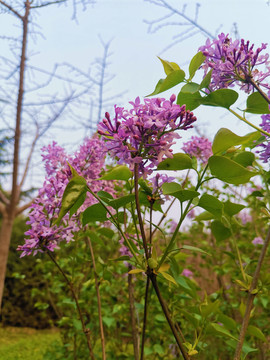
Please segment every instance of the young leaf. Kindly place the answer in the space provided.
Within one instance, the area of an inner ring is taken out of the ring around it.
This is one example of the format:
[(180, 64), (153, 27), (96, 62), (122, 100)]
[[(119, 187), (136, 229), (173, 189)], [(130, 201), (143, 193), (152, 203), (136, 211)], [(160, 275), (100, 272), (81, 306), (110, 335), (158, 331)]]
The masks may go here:
[(103, 175), (100, 179), (103, 180), (121, 180), (126, 181), (130, 178), (131, 178), (133, 174), (132, 173), (125, 165), (120, 165), (113, 168), (113, 169)]
[(140, 269), (136, 268), (138, 269), (133, 269), (128, 272), (130, 274), (137, 274), (145, 271), (146, 270)]
[(182, 248), (182, 249), (191, 250), (189, 251), (199, 252), (210, 256), (212, 255), (203, 250), (197, 247), (187, 245), (183, 245)]
[(259, 139), (261, 135), (259, 131), (253, 132), (248, 134), (244, 136), (239, 136), (234, 133), (228, 129), (225, 128), (221, 128), (216, 134), (214, 138), (212, 148), (213, 154), (219, 154), (224, 152), (233, 146), (240, 145), (246, 145), (250, 142), (252, 142)]
[(191, 82), (189, 83), (188, 83), (181, 88), (181, 92), (185, 93), (189, 93), (193, 94), (199, 91), (200, 87), (200, 85), (196, 83)]
[(238, 339), (232, 335), (231, 334), (227, 329), (220, 325), (215, 323), (211, 323), (210, 325), (213, 329), (216, 332), (231, 338), (237, 341), (238, 341)]
[(158, 58), (161, 62), (163, 66), (164, 70), (166, 74), (167, 75), (168, 75), (172, 72), (176, 70), (181, 70), (178, 64), (174, 63), (175, 62), (170, 62), (166, 60), (164, 60), (159, 57)]
[(146, 96), (151, 96), (156, 95), (165, 91), (175, 86), (183, 81), (185, 77), (185, 72), (182, 70), (176, 70), (174, 71), (169, 73), (165, 79), (160, 79), (156, 86), (155, 91), (148, 95)]
[(253, 92), (247, 99), (247, 107), (245, 111), (250, 113), (259, 114), (268, 114), (270, 113), (269, 106), (268, 102), (261, 96), (259, 92)]
[(167, 273), (163, 271), (159, 271), (159, 275), (160, 274), (167, 280), (175, 284), (176, 286), (177, 284), (173, 277)]
[(191, 169), (192, 167), (192, 162), (191, 158), (187, 155), (183, 153), (177, 153), (173, 155), (173, 158), (168, 158), (166, 159), (160, 163), (158, 165), (157, 169), (160, 170), (178, 170)]
[(253, 336), (265, 342), (267, 341), (267, 340), (265, 336), (259, 328), (252, 325), (249, 325), (247, 331), (248, 334)]
[(201, 66), (204, 61), (206, 57), (204, 56), (202, 52), (198, 52), (192, 59), (189, 66), (189, 76), (190, 74), (189, 80), (191, 80), (194, 76), (199, 67)]
[(248, 170), (236, 162), (225, 157), (221, 156), (211, 156), (208, 162), (212, 175), (225, 182), (236, 185), (243, 184), (249, 181), (251, 177), (252, 177), (258, 174), (256, 172), (252, 172)]

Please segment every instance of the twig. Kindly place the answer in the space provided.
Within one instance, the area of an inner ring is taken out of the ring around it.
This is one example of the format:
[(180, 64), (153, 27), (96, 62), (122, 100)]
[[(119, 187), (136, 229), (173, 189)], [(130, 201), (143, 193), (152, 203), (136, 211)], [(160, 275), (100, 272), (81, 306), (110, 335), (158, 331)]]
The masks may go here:
[(141, 351), (141, 355), (140, 360), (143, 360), (144, 356), (144, 350), (145, 338), (147, 319), (148, 301), (149, 290), (150, 280), (149, 276), (147, 276), (146, 288), (145, 289), (144, 307), (143, 327), (142, 332), (142, 336)]
[(86, 329), (85, 323), (83, 318), (82, 313), (76, 293), (72, 284), (69, 280), (66, 275), (53, 256), (50, 251), (47, 251), (48, 256), (49, 256), (56, 266), (61, 274), (62, 274), (66, 282), (69, 287), (76, 304), (77, 310), (79, 314), (80, 320), (82, 325), (83, 331), (85, 334), (87, 341), (87, 343), (91, 359), (94, 360), (95, 360), (91, 343), (90, 338), (90, 331), (87, 327)]
[(270, 229), (269, 227), (268, 233), (261, 251), (260, 255), (255, 272), (253, 278), (249, 291), (249, 292), (246, 304), (246, 309), (242, 323), (239, 338), (239, 342), (238, 342), (234, 357), (234, 360), (240, 360), (243, 345), (250, 318), (250, 316), (253, 305), (254, 298), (256, 297), (256, 290), (258, 283), (260, 272), (270, 241)]
[(101, 304), (101, 299), (100, 295), (99, 286), (100, 284), (97, 276), (95, 259), (93, 249), (92, 244), (88, 236), (87, 238), (87, 242), (90, 250), (93, 267), (94, 271), (95, 285), (97, 297), (98, 308), (99, 320), (100, 334), (101, 338), (102, 354), (102, 359), (105, 360), (106, 360), (106, 353), (105, 348), (106, 350), (105, 343), (105, 339), (103, 325), (102, 317)]
[[(139, 344), (138, 331), (136, 323), (135, 311), (134, 298), (134, 286), (132, 280), (132, 274), (128, 274), (128, 283), (129, 299), (130, 309), (131, 321), (132, 333), (134, 352), (134, 360), (139, 360)], [(129, 264), (129, 270), (131, 270), (131, 266)]]
[(170, 327), (179, 348), (183, 357), (185, 360), (189, 360), (190, 358), (185, 349), (174, 324), (170, 316), (167, 305), (164, 300), (161, 294), (157, 283), (156, 276), (153, 272), (149, 276), (151, 280), (157, 296), (161, 306), (164, 314)]

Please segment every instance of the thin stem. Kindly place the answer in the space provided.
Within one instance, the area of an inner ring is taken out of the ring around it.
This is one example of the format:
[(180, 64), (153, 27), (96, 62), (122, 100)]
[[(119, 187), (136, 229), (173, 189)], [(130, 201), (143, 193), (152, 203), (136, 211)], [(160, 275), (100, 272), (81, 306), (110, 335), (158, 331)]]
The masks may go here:
[(139, 222), (140, 229), (142, 237), (143, 243), (146, 259), (150, 258), (149, 257), (147, 244), (142, 217), (141, 212), (139, 200), (138, 181), (139, 176), (138, 173), (138, 164), (136, 163), (134, 167), (134, 181), (135, 195), (135, 199), (137, 214)]
[(50, 252), (49, 250), (47, 253), (58, 269), (59, 271), (63, 276), (66, 282), (69, 287), (76, 304), (77, 310), (78, 311), (83, 330), (83, 331), (85, 334), (87, 340), (88, 350), (89, 348), (90, 358), (93, 360), (95, 360), (91, 343), (90, 338), (90, 329), (86, 328), (81, 309), (79, 303), (78, 298), (76, 294), (75, 290), (72, 284), (69, 280), (64, 272), (60, 266)]
[(147, 319), (148, 301), (149, 290), (150, 280), (149, 276), (147, 276), (146, 288), (145, 289), (144, 307), (143, 327), (142, 332), (142, 336), (141, 351), (141, 355), (140, 360), (143, 360), (144, 356), (144, 350), (145, 338)]
[(166, 217), (167, 217), (169, 211), (176, 200), (176, 198), (174, 198), (171, 202), (167, 209), (166, 210), (163, 214), (156, 228), (153, 230), (152, 235), (153, 237), (155, 233), (158, 229), (158, 228)]
[(114, 216), (109, 209), (99, 197), (88, 187), (88, 190), (95, 198), (106, 210), (111, 217), (111, 219), (109, 219), (116, 227), (124, 239), (125, 244), (126, 244), (134, 257), (137, 263), (140, 263), (136, 254), (132, 246), (131, 246), (129, 241), (122, 230), (121, 227), (117, 221)]
[(250, 318), (251, 311), (253, 306), (253, 302), (256, 295), (256, 290), (258, 283), (261, 268), (268, 248), (270, 241), (270, 227), (261, 251), (255, 272), (253, 278), (249, 291), (249, 292), (246, 304), (246, 309), (242, 323), (238, 342), (236, 350), (234, 356), (234, 360), (240, 360), (241, 356), (242, 349), (245, 337), (249, 322)]
[(267, 136), (270, 136), (270, 133), (269, 133), (258, 127), (250, 122), (245, 118), (240, 115), (233, 110), (231, 109), (227, 109), (239, 119), (255, 129)]
[[(134, 360), (139, 360), (139, 338), (137, 326), (136, 322), (135, 309), (134, 290), (134, 286), (132, 280), (132, 274), (128, 274), (128, 286), (129, 296), (130, 312), (131, 316), (132, 336), (133, 340), (134, 356)], [(129, 264), (129, 271), (132, 268)]]
[(170, 327), (179, 348), (183, 357), (185, 360), (189, 360), (190, 358), (188, 354), (187, 354), (181, 339), (180, 338), (175, 326), (170, 316), (167, 305), (164, 300), (161, 294), (157, 283), (156, 276), (153, 272), (149, 276), (151, 280), (157, 296), (161, 306), (164, 314)]
[(97, 297), (98, 308), (99, 322), (100, 332), (102, 351), (102, 359), (105, 360), (106, 360), (106, 350), (104, 330), (103, 326), (101, 306), (101, 298), (99, 288), (100, 283), (99, 282), (96, 269), (96, 265), (95, 260), (94, 253), (91, 241), (90, 240), (88, 236), (87, 238), (87, 242), (90, 250), (93, 267), (94, 271), (95, 285)]

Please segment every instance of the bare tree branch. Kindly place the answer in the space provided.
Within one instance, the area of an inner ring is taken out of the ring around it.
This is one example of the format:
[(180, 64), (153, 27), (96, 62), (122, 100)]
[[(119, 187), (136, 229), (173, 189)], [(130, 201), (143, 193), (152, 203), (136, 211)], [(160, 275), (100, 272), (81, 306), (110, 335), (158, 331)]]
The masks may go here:
[(0, 188), (0, 200), (6, 205), (8, 205), (10, 201), (9, 200), (1, 190)]
[(15, 9), (8, 4), (2, 0), (0, 0), (0, 4), (1, 4), (5, 7), (16, 16), (22, 20), (24, 19), (24, 17), (18, 13)]
[(33, 198), (32, 200), (31, 200), (27, 203), (15, 209), (17, 210), (15, 212), (16, 216), (17, 216), (22, 213), (22, 212), (26, 210), (33, 204), (34, 200)]

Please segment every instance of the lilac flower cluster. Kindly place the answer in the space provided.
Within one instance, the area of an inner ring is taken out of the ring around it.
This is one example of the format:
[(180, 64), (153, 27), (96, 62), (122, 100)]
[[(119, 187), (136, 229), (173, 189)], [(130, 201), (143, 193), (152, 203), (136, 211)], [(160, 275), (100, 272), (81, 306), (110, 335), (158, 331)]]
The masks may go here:
[(185, 105), (181, 106), (174, 104), (176, 98), (173, 94), (169, 101), (162, 98), (145, 99), (141, 104), (138, 96), (134, 102), (130, 102), (132, 109), (128, 110), (119, 107), (115, 107), (115, 118), (111, 120), (110, 115), (106, 113), (105, 118), (98, 126), (98, 132), (106, 139), (106, 146), (111, 155), (117, 159), (120, 164), (127, 163), (132, 171), (135, 163), (139, 164), (139, 174), (145, 177), (152, 173), (153, 169), (162, 161), (164, 157), (172, 157), (172, 151), (171, 146), (175, 143), (174, 140), (180, 137), (175, 130), (186, 130), (192, 127), (192, 124), (196, 119), (192, 112), (186, 109)]
[(79, 174), (85, 178), (89, 186), (95, 191), (104, 190), (114, 195), (113, 182), (96, 180), (98, 177), (104, 165), (104, 159), (106, 150), (103, 141), (97, 138), (86, 139), (73, 158), (67, 155), (64, 150), (54, 142), (49, 146), (42, 148), (43, 154), (42, 156), (47, 174), (43, 186), (39, 191), (38, 195), (31, 207), (28, 224), (32, 226), (25, 234), (27, 237), (24, 244), (18, 247), (18, 251), (22, 251), (21, 257), (30, 254), (36, 255), (37, 252), (52, 251), (57, 248), (60, 241), (64, 240), (67, 242), (73, 240), (75, 233), (79, 231), (80, 227), (79, 215), (87, 207), (96, 202), (92, 195), (87, 192), (87, 197), (84, 203), (77, 212), (70, 219), (68, 213), (63, 219), (60, 226), (53, 225), (54, 220), (56, 220), (60, 211), (62, 198), (65, 188), (71, 177), (71, 171), (67, 162), (71, 164)]
[(252, 242), (252, 244), (256, 246), (257, 245), (263, 245), (264, 243), (264, 239), (263, 241), (262, 237), (255, 237)]
[(205, 165), (208, 161), (209, 157), (212, 156), (212, 144), (207, 138), (201, 137), (192, 136), (190, 141), (184, 143), (182, 148), (185, 152), (187, 154), (195, 157)]
[[(266, 162), (270, 161), (270, 145), (269, 138), (266, 139), (268, 140), (264, 143), (259, 145), (261, 148), (262, 146), (262, 150), (258, 151), (260, 154), (260, 158), (264, 163), (268, 163)], [(261, 116), (262, 120), (262, 122), (260, 125), (262, 129), (269, 133), (270, 131), (270, 114), (266, 114)], [(268, 96), (270, 99), (270, 89), (268, 92)], [(270, 105), (269, 108), (270, 110)]]
[[(270, 89), (270, 85), (265, 82), (266, 78), (270, 76), (270, 63), (268, 60), (269, 54), (262, 55), (261, 53), (267, 46), (267, 44), (262, 44), (260, 48), (254, 51), (254, 44), (250, 45), (249, 41), (245, 42), (243, 39), (234, 41), (222, 32), (218, 37), (219, 38), (212, 41), (208, 39), (205, 45), (200, 47), (199, 49), (206, 57), (205, 61), (202, 67), (205, 71), (205, 76), (209, 69), (213, 69), (212, 73), (212, 77), (210, 85), (210, 89), (213, 90), (233, 86), (235, 82), (239, 85), (241, 89), (248, 93), (254, 89), (251, 80), (253, 80), (258, 85)], [(267, 67), (265, 71), (259, 71), (257, 67), (263, 64)]]
[(161, 188), (164, 183), (169, 183), (175, 180), (175, 178), (174, 177), (170, 177), (166, 174), (155, 173), (157, 174), (152, 178), (151, 178), (148, 180), (152, 183), (153, 189), (153, 194), (160, 191)]

